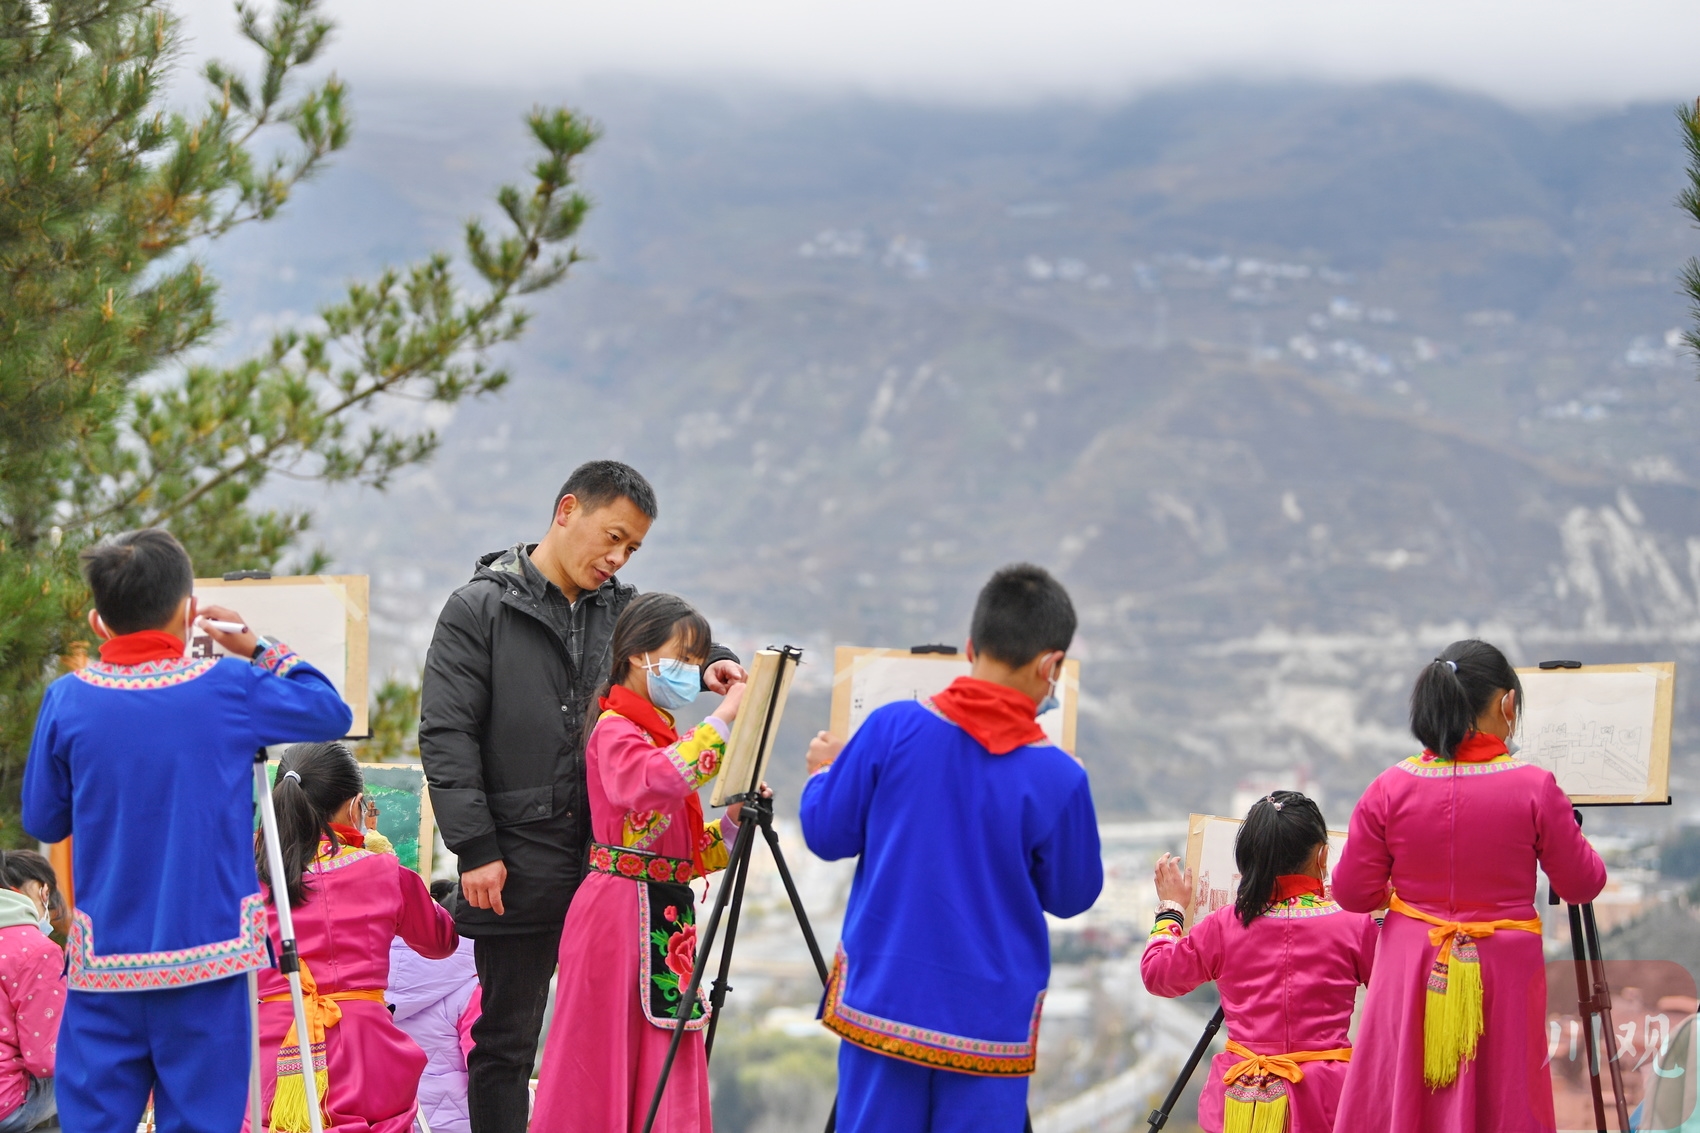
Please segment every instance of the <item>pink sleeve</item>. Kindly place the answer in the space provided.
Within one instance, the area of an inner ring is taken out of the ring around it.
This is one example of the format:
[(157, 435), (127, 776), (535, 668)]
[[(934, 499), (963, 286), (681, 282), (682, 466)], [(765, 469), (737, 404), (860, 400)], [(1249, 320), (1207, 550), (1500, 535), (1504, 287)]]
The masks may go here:
[(1559, 897), (1567, 903), (1580, 904), (1593, 900), (1602, 890), (1606, 881), (1606, 868), (1601, 858), (1584, 837), (1571, 803), (1549, 771), (1541, 770), (1542, 783), (1536, 802), (1536, 855)]
[(401, 866), (398, 860), (397, 865), (401, 898), (395, 933), (415, 952), (428, 959), (444, 959), (456, 951), (459, 940), (453, 916), (433, 899), (418, 874)]
[(610, 715), (599, 721), (589, 741), (597, 747), (596, 761), (600, 782), (610, 804), (623, 811), (658, 810), (683, 799), (717, 774), (726, 736), (712, 716), (668, 748), (655, 746), (637, 725), (622, 717)]
[(1367, 986), (1372, 975), (1381, 927), (1380, 923), (1373, 917), (1365, 915), (1357, 944), (1355, 966), (1358, 982)]
[(43, 937), (45, 947), (29, 950), (22, 960), (18, 974), (18, 997), (14, 1007), (20, 1054), (27, 1071), (36, 1078), (54, 1077), (57, 1034), (64, 1008), (66, 987), (63, 975), (64, 954)]
[(466, 1007), (457, 1022), (457, 1029), (459, 1036), (459, 1043), (463, 1058), (469, 1055), (474, 1045), (474, 1041), (471, 1033), (473, 1025), (482, 1015), (482, 1003), (481, 986), (474, 986)]
[(1331, 874), (1331, 895), (1344, 908), (1352, 912), (1369, 913), (1385, 907), (1391, 875), (1391, 856), (1386, 837), (1386, 798), (1379, 777), (1363, 795), (1352, 813), (1346, 847)]
[(1141, 959), (1141, 974), (1144, 985), (1150, 993), (1167, 999), (1187, 994), (1206, 982), (1215, 979), (1220, 970), (1222, 922), (1222, 913), (1232, 914), (1232, 906), (1209, 915), (1195, 924), (1190, 934), (1182, 936), (1173, 932), (1155, 933), (1149, 941)]

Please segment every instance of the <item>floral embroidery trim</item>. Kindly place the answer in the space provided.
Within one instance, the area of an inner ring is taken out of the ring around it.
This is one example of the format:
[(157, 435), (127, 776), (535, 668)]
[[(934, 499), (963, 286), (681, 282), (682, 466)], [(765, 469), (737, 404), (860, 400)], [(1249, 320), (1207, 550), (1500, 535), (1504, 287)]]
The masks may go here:
[[(640, 961), (638, 995), (645, 1017), (653, 1025), (671, 1031), (678, 1027), (677, 1004), (672, 1005), (673, 1014), (657, 1016), (652, 994), (659, 991), (664, 997), (669, 989), (676, 998), (690, 979), (690, 968), (681, 973), (669, 963), (669, 972), (657, 973), (654, 968), (654, 950), (658, 948), (671, 958), (673, 942), (677, 941), (680, 949), (689, 948), (693, 966), (695, 938), (694, 907), (689, 906), (690, 896), (688, 888), (683, 899), (686, 904), (683, 917), (665, 915), (676, 912), (678, 906), (670, 905), (661, 910), (667, 921), (682, 925), (681, 930), (669, 938), (655, 939), (663, 935), (653, 927), (650, 885), (639, 885), (637, 921), (639, 936)], [(701, 1031), (709, 1025), (711, 1008), (705, 987), (699, 986), (696, 995), (701, 1014), (686, 1022), (686, 1031)]]
[(1298, 895), (1271, 907), (1260, 915), (1280, 919), (1309, 918), (1330, 915), (1343, 911), (1339, 905), (1331, 899), (1314, 894), (1307, 893)]
[(93, 660), (84, 668), (73, 673), (76, 678), (95, 687), (120, 690), (153, 690), (177, 686), (202, 676), (217, 665), (218, 657), (202, 658), (174, 658), (125, 666)]
[(718, 772), (724, 755), (725, 741), (715, 727), (705, 721), (676, 743), (664, 749), (666, 756), (689, 786), (695, 790), (712, 781)]
[(334, 857), (318, 856), (308, 869), (313, 873), (324, 873), (334, 871), (367, 859), (379, 856), (377, 852), (340, 844)]
[(280, 677), (285, 676), (303, 660), (286, 645), (280, 642), (274, 642), (252, 663)]
[(629, 849), (644, 850), (651, 846), (672, 824), (671, 816), (659, 810), (650, 810), (639, 812), (628, 812), (622, 823), (622, 844)]
[(962, 1073), (992, 1077), (1030, 1076), (1035, 1070), (1038, 1033), (1045, 992), (1041, 990), (1036, 997), (1026, 1043), (996, 1042), (948, 1034), (891, 1020), (854, 1009), (843, 1003), (843, 987), (847, 979), (848, 959), (842, 945), (837, 952), (822, 1007), (821, 1022), (835, 1034), (866, 1049), (923, 1066), (940, 1067)]
[(1393, 766), (1419, 777), (1436, 778), (1456, 776), (1473, 776), (1491, 774), (1515, 769), (1531, 765), (1505, 754), (1481, 763), (1458, 764), (1451, 761), (1428, 760), (1421, 756), (1413, 756)]
[(94, 950), (94, 932), (90, 918), (81, 910), (75, 910), (68, 947), (69, 959), (68, 986), (76, 991), (107, 992), (153, 990), (180, 987), (227, 977), (270, 966), (266, 943), (267, 922), (264, 899), (259, 893), (243, 898), (240, 910), (241, 932), (231, 939), (183, 949), (149, 952), (97, 955)]
[(1155, 922), (1148, 936), (1148, 944), (1164, 941), (1178, 941), (1183, 937), (1183, 931), (1181, 926), (1171, 919), (1165, 918)]
[(635, 881), (687, 883), (697, 875), (692, 860), (667, 857), (643, 851), (600, 843), (592, 843), (588, 855), (588, 865), (591, 870)]

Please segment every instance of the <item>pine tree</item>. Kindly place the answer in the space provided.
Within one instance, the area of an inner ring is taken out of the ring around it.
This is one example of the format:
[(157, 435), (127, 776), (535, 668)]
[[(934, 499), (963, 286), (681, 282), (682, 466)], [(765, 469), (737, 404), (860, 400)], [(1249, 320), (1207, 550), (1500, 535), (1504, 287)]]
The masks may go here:
[[(1689, 160), (1688, 169), (1688, 183), (1678, 198), (1678, 203), (1700, 226), (1700, 98), (1696, 98), (1694, 108), (1678, 107), (1678, 115)], [(1684, 267), (1682, 275), (1683, 288), (1691, 303), (1690, 314), (1694, 325), (1683, 335), (1690, 352), (1700, 355), (1700, 259), (1690, 258)]]
[(571, 242), (590, 205), (573, 187), (573, 163), (597, 138), (596, 128), (565, 109), (533, 111), (529, 131), (542, 151), (525, 187), (499, 190), (500, 233), (469, 220), (463, 248), (473, 279), (443, 254), (351, 286), (306, 329), (282, 331), (257, 355), (226, 366), (196, 361), (218, 328), (217, 286), (196, 254), (228, 231), (270, 218), (350, 137), (344, 88), (334, 76), (307, 81), (333, 30), (319, 0), (280, 0), (268, 11), (239, 1), (238, 26), (262, 58), (254, 75), (217, 62), (204, 68), (208, 99), (196, 113), (167, 107), (163, 79), (181, 55), (180, 27), (166, 0), (0, 0), (0, 531), (0, 840), (23, 839), (14, 819), (19, 778), (41, 691), (70, 655), (90, 648), (76, 553), (105, 534), (146, 525), (165, 525), (186, 544), (201, 574), (274, 566), (308, 528), (308, 513), (255, 506), (253, 495), (275, 473), (383, 487), (398, 470), (431, 458), (439, 438), (383, 424), (376, 411), (394, 397), (450, 403), (498, 390), (508, 377), (490, 355), (526, 328), (520, 298), (558, 283), (579, 256)]

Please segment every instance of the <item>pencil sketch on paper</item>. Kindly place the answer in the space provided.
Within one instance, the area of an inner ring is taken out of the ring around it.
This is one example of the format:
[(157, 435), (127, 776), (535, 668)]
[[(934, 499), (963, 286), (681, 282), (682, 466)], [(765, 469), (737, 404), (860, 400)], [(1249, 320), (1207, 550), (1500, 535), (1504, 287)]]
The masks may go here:
[[(1651, 666), (1632, 671), (1545, 671), (1521, 674), (1526, 700), (1518, 738), (1522, 745), (1517, 757), (1552, 771), (1560, 786), (1571, 798), (1593, 801), (1664, 801), (1668, 749), (1661, 751), (1661, 685), (1672, 679), (1668, 673)], [(1668, 745), (1668, 722), (1663, 733)]]

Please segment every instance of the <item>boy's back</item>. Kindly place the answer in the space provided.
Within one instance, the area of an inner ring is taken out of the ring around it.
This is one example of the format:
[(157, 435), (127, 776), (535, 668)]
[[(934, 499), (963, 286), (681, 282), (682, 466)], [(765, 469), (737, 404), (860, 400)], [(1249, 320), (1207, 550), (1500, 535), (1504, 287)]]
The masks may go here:
[(339, 736), (349, 727), (350, 713), (326, 678), (282, 645), (274, 645), (257, 660), (169, 658), (128, 665), (96, 662), (55, 682), (44, 696), (23, 788), (23, 824), (31, 834), (51, 843), (74, 833), (73, 860), (76, 907), (70, 945), (70, 985), (73, 990), (118, 991), (181, 986), (265, 966), (264, 920), (253, 856), (252, 773), (255, 750), (269, 743)]
[(980, 1074), (1021, 1075), (1032, 1073), (1041, 996), (1050, 974), (1046, 912), (1065, 917), (1082, 912), (1093, 903), (1103, 883), (1097, 829), (1086, 773), (1070, 756), (1049, 744), (1028, 744), (998, 756), (926, 703), (889, 704), (870, 715), (830, 769), (812, 776), (802, 796), (801, 815), (809, 848), (827, 860), (860, 854), (827, 1008), (828, 1025), (844, 1037), (893, 1057)]

